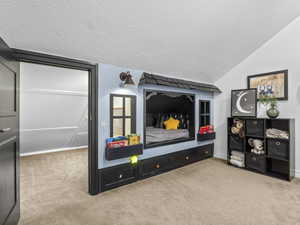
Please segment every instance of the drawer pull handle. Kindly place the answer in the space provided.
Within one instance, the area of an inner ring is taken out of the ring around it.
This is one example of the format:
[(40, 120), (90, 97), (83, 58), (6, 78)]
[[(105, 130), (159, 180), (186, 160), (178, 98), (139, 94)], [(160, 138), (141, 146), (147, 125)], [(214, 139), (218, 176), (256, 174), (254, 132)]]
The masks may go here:
[(206, 151), (205, 150), (205, 154), (208, 154), (210, 152)]
[(281, 144), (278, 140), (275, 144), (278, 146)]
[(120, 174), (119, 177), (120, 179), (123, 178), (123, 174)]
[(253, 125), (257, 125), (258, 122), (257, 121), (253, 121)]
[(252, 157), (252, 160), (255, 161), (256, 161), (256, 157)]
[(160, 167), (159, 163), (158, 165), (157, 163), (156, 168), (159, 169)]
[(185, 159), (188, 160), (189, 160), (189, 156), (186, 156)]
[(0, 129), (0, 133), (3, 133), (8, 132), (12, 129), (10, 128), (2, 128), (4, 129)]

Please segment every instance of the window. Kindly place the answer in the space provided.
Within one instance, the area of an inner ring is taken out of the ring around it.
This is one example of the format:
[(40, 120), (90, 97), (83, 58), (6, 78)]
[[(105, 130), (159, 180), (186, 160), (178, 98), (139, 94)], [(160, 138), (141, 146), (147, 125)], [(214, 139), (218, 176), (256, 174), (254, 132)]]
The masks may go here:
[(136, 97), (134, 96), (126, 95), (122, 95), (112, 94), (110, 97), (110, 113), (111, 117), (110, 126), (110, 133), (111, 137), (118, 136), (125, 136), (136, 132)]
[(200, 127), (203, 126), (210, 125), (210, 101), (200, 100), (199, 103), (199, 119)]

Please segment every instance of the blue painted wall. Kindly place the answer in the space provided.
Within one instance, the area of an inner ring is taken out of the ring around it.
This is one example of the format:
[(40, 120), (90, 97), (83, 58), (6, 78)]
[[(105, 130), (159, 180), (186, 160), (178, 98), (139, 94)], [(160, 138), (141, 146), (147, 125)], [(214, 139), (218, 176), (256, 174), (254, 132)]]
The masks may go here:
[[(182, 89), (148, 85), (141, 87), (137, 85), (141, 76), (144, 71), (130, 69), (104, 64), (100, 64), (99, 75), (99, 140), (98, 144), (99, 154), (99, 168), (103, 168), (129, 162), (128, 158), (126, 159), (122, 159), (109, 161), (105, 160), (105, 139), (110, 136), (110, 112), (109, 108), (110, 94), (114, 93), (117, 94), (128, 94), (137, 96), (137, 134), (141, 135), (141, 140), (143, 140), (143, 95), (144, 89), (151, 89), (169, 91), (189, 93), (195, 94), (196, 101), (195, 110), (196, 132), (199, 128), (199, 117), (198, 119), (199, 111), (198, 100), (202, 99), (211, 100), (213, 99), (213, 94), (208, 92), (204, 92)], [(195, 140), (176, 144), (153, 148), (143, 150), (145, 153), (138, 158), (142, 159), (148, 158), (181, 150), (211, 143), (211, 141), (200, 143)], [(136, 86), (129, 88), (121, 88), (120, 83), (119, 74), (125, 71), (130, 71), (136, 84)], [(213, 114), (213, 108), (211, 108), (212, 116)]]

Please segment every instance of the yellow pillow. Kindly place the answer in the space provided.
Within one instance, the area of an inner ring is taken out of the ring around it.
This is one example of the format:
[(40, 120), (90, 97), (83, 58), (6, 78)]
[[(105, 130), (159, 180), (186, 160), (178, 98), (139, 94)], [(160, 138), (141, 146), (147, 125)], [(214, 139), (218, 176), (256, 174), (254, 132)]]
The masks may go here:
[(180, 121), (175, 119), (171, 117), (169, 119), (164, 122), (164, 124), (166, 128), (166, 130), (177, 130), (178, 128), (178, 124), (179, 126)]

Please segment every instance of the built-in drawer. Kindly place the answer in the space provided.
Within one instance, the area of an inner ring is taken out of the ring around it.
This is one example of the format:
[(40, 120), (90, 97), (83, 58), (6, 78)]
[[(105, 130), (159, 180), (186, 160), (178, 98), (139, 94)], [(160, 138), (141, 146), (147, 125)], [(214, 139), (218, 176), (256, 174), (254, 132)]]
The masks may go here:
[(208, 158), (213, 157), (213, 147), (212, 145), (208, 145), (208, 146), (203, 147), (203, 149), (201, 149), (201, 159), (204, 159)]
[(270, 139), (268, 139), (267, 144), (268, 155), (272, 157), (287, 159), (288, 159), (289, 155), (288, 154), (289, 148), (289, 144), (288, 140)]
[(170, 156), (170, 160), (172, 168), (177, 168), (185, 165), (186, 163), (190, 158), (185, 150), (184, 152), (181, 151), (179, 152), (174, 153)]
[(101, 181), (102, 189), (103, 191), (117, 187), (126, 184), (136, 181), (138, 178), (138, 171), (137, 166), (129, 164), (124, 165), (116, 166), (113, 167), (102, 169), (101, 174)]
[(169, 169), (171, 169), (170, 159), (171, 158), (162, 156), (163, 157), (157, 157), (144, 160), (143, 159), (140, 163), (140, 173), (142, 178), (150, 177), (168, 170)]
[(246, 135), (249, 136), (253, 136), (264, 137), (264, 120), (259, 120), (260, 119), (256, 120), (246, 120)]
[(266, 159), (264, 155), (259, 155), (251, 153), (246, 153), (246, 167), (252, 169), (259, 171), (263, 173), (266, 171)]
[(172, 157), (173, 164), (175, 165), (174, 167), (184, 166), (185, 165), (199, 161), (203, 159), (209, 158), (213, 156), (213, 149), (212, 145), (205, 145), (207, 146), (203, 146), (192, 149), (177, 153), (174, 155)]

